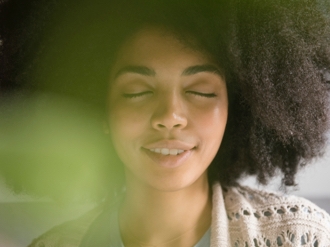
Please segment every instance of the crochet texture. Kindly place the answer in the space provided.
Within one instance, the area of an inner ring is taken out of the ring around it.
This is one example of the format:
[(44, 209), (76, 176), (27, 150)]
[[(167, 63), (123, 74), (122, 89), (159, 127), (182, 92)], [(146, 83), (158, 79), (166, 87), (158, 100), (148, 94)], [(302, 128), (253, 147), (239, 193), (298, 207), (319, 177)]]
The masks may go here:
[[(301, 246), (312, 247), (323, 247), (330, 246), (330, 217), (326, 212), (307, 200), (294, 196), (281, 196), (277, 194), (254, 190), (247, 187), (240, 187), (230, 188), (222, 191), (219, 185), (215, 185), (214, 190), (213, 205), (218, 207), (213, 209), (213, 217), (212, 230), (213, 230), (211, 246), (257, 247), (261, 246), (272, 247), (284, 246), (283, 247)], [(222, 207), (223, 204), (226, 210)]]

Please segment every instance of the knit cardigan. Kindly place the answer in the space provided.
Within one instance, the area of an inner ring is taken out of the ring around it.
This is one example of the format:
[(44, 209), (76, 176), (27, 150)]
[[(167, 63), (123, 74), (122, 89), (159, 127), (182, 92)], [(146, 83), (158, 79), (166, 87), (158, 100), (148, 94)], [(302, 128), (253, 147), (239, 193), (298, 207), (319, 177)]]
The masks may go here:
[[(326, 212), (307, 200), (294, 196), (281, 196), (277, 194), (260, 191), (241, 186), (227, 188), (223, 188), (218, 184), (213, 185), (213, 205), (211, 229), (211, 247), (279, 247), (277, 246), (290, 247), (304, 246), (309, 247), (330, 247), (330, 217)], [(78, 247), (91, 225), (104, 209), (104, 205), (103, 204), (77, 219), (55, 227), (32, 242), (28, 247)]]

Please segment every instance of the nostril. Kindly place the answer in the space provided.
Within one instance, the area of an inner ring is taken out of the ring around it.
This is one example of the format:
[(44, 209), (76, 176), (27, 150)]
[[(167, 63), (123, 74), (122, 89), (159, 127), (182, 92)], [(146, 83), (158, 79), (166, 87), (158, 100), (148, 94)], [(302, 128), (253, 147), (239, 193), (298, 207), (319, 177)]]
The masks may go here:
[(169, 129), (167, 130), (175, 129), (184, 128), (187, 123), (187, 119), (184, 117), (177, 114), (171, 113), (173, 114), (165, 114), (153, 116), (153, 117), (151, 120), (151, 125), (154, 126), (152, 127), (160, 130)]

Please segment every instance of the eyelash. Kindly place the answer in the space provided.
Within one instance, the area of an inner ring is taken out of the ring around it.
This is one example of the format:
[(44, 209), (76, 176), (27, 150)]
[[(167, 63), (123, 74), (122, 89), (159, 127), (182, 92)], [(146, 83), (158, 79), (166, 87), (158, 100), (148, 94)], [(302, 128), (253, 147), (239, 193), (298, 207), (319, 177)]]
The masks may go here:
[(148, 91), (144, 91), (146, 92), (134, 93), (131, 94), (127, 93), (123, 94), (123, 97), (126, 98), (132, 99), (135, 98), (141, 97), (148, 94), (152, 94), (152, 92)]
[[(148, 94), (152, 94), (152, 92), (148, 91), (146, 91), (144, 92), (128, 94), (128, 93), (123, 94), (123, 97), (131, 99), (141, 97)], [(215, 93), (204, 93), (193, 91), (187, 91), (186, 93), (192, 94), (198, 96), (208, 98), (213, 98), (217, 96)]]
[(198, 96), (209, 98), (213, 98), (217, 96), (215, 93), (204, 93), (193, 91), (188, 91), (185, 93), (188, 93)]

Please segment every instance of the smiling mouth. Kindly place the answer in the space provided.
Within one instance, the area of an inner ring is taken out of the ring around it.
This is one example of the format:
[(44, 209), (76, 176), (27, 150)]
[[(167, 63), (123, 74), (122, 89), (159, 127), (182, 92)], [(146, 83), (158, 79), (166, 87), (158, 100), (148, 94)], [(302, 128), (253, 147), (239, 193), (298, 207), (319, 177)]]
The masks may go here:
[(183, 147), (173, 148), (175, 147), (169, 148), (171, 147), (150, 147), (148, 148), (143, 148), (144, 151), (147, 156), (156, 164), (162, 167), (169, 168), (175, 168), (185, 164), (185, 162), (192, 154), (195, 148), (196, 147), (192, 148), (188, 147), (187, 149)]
[(186, 151), (186, 150), (179, 149), (175, 149), (161, 148), (156, 148), (154, 149), (148, 149), (149, 151), (160, 154), (165, 155), (170, 155), (175, 156), (180, 154)]

